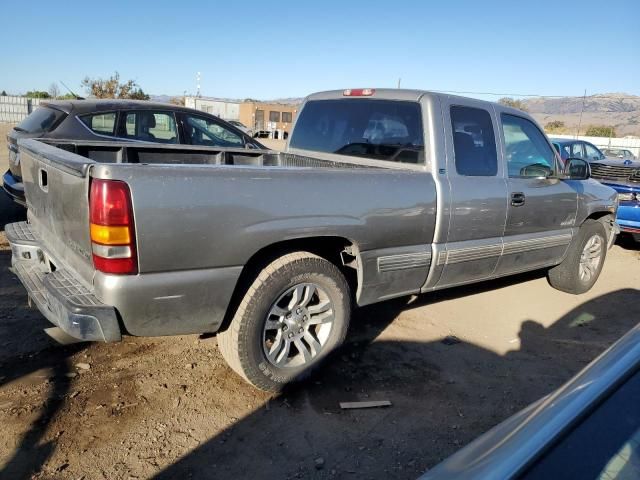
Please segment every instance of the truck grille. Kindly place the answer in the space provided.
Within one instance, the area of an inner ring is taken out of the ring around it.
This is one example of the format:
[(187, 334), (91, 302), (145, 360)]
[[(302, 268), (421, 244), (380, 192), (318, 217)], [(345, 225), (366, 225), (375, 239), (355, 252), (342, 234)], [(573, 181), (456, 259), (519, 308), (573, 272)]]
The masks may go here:
[(598, 163), (591, 163), (591, 173), (593, 178), (603, 178), (627, 180), (632, 182), (636, 182), (640, 183), (640, 169), (635, 167), (619, 165), (606, 165)]

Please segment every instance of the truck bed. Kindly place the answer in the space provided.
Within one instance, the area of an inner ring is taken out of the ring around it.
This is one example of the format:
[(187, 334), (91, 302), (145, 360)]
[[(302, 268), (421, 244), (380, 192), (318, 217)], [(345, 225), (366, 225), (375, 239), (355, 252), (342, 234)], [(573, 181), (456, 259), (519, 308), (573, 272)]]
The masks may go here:
[[(85, 158), (97, 163), (127, 163), (151, 165), (157, 164), (176, 165), (215, 165), (315, 168), (383, 168), (364, 162), (341, 162), (294, 154), (265, 150), (223, 148), (183, 145), (151, 144), (127, 142), (103, 142), (52, 140), (42, 139), (42, 143)], [(49, 150), (49, 155), (55, 155), (57, 163), (65, 165), (72, 169), (78, 169), (78, 158), (70, 158), (62, 153)], [(86, 165), (84, 161), (79, 162)]]
[[(29, 231), (42, 253), (44, 273), (63, 270), (103, 304), (113, 307), (127, 332), (136, 335), (166, 335), (217, 331), (244, 266), (257, 255), (284, 242), (299, 241), (339, 242), (359, 255), (357, 302), (362, 305), (399, 295), (417, 292), (426, 281), (436, 220), (436, 188), (430, 172), (365, 165), (366, 159), (341, 162), (293, 154), (259, 150), (219, 149), (177, 145), (119, 143), (55, 142), (49, 144), (36, 140), (21, 140), (19, 144), (28, 209)], [(92, 261), (88, 199), (91, 182), (96, 179), (125, 181), (132, 195), (138, 273), (134, 275), (110, 275), (96, 270)]]

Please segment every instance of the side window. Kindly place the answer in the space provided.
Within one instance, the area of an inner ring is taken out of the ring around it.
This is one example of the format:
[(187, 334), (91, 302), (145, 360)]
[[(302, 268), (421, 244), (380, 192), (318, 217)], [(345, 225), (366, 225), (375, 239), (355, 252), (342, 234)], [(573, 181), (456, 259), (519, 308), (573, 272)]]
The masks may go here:
[(115, 132), (116, 116), (116, 112), (109, 112), (100, 114), (84, 115), (78, 118), (91, 130), (95, 133), (102, 135), (113, 136)]
[(571, 145), (571, 157), (580, 158), (584, 158), (584, 154), (583, 145), (580, 143), (575, 143)]
[(120, 135), (126, 138), (157, 143), (168, 143), (173, 144), (178, 143), (178, 139), (177, 128), (175, 118), (172, 113), (147, 111), (126, 112), (123, 131)]
[(459, 175), (470, 176), (495, 176), (497, 172), (497, 153), (494, 132), (490, 115), (486, 110), (475, 108), (459, 106), (451, 106), (451, 117), (454, 146), (454, 151), (456, 170)]
[(602, 159), (602, 155), (598, 150), (597, 148), (590, 144), (584, 144), (585, 152), (586, 156), (585, 159), (589, 161), (598, 160)]
[(227, 129), (217, 122), (201, 117), (186, 115), (183, 124), (183, 128), (185, 136), (185, 142), (192, 145), (216, 146), (227, 147), (244, 147), (244, 139), (239, 135)]
[(544, 135), (535, 124), (525, 118), (508, 114), (501, 114), (506, 157), (509, 177), (545, 177), (553, 173), (555, 164), (555, 152), (549, 145)]

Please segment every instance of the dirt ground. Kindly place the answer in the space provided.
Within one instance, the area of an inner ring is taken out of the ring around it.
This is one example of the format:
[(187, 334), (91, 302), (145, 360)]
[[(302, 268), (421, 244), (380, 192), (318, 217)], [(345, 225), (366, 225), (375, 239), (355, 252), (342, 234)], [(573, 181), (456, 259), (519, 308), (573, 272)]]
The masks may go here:
[[(0, 237), (0, 479), (158, 479), (295, 478), (412, 479), (524, 406), (557, 388), (637, 323), (640, 316), (640, 282), (639, 255), (634, 244), (622, 241), (610, 251), (601, 278), (590, 293), (576, 297), (551, 289), (542, 272), (379, 304), (356, 311), (346, 344), (315, 376), (277, 396), (256, 391), (229, 370), (217, 350), (216, 337), (126, 338), (120, 343), (58, 346), (42, 332), (49, 324), (37, 311), (28, 307), (24, 289), (9, 271), (10, 255), (4, 233)], [(393, 406), (382, 409), (340, 411), (339, 402), (354, 400), (390, 400)], [(0, 230), (25, 214), (0, 195)], [(442, 341), (454, 335), (460, 342)]]

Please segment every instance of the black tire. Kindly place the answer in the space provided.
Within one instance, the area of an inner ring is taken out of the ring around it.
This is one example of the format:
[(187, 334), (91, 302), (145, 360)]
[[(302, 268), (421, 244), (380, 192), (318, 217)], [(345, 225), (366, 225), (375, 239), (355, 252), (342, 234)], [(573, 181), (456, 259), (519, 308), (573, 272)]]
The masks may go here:
[[(550, 284), (558, 290), (573, 294), (581, 294), (589, 291), (596, 282), (601, 272), (606, 257), (608, 241), (607, 230), (602, 222), (594, 220), (588, 220), (581, 226), (577, 235), (569, 247), (569, 250), (563, 262), (548, 271), (548, 279)], [(599, 237), (600, 241), (600, 256), (597, 265), (589, 278), (583, 279), (580, 275), (580, 267), (581, 257), (586, 245), (595, 236)]]
[[(298, 380), (309, 374), (329, 353), (343, 343), (347, 332), (351, 310), (351, 303), (349, 287), (343, 275), (335, 265), (323, 258), (308, 252), (295, 252), (283, 256), (273, 261), (260, 272), (247, 290), (228, 328), (217, 335), (219, 348), (230, 367), (247, 381), (259, 389), (276, 392), (292, 381)], [(314, 283), (321, 288), (332, 304), (333, 322), (322, 348), (310, 362), (300, 366), (279, 367), (268, 359), (263, 346), (265, 324), (275, 302), (286, 292), (298, 284)]]

